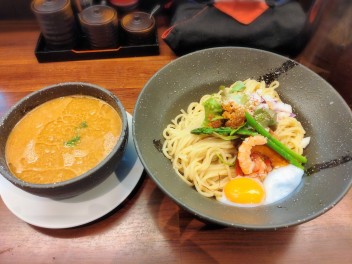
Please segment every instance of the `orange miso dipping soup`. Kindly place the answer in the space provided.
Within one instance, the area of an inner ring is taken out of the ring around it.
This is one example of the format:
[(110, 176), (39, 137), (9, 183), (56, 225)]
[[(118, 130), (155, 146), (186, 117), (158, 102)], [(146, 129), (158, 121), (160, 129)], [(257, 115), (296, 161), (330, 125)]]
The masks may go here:
[(104, 101), (90, 96), (73, 95), (53, 99), (38, 106), (24, 116), (16, 125), (11, 132), (6, 143), (5, 154), (7, 163), (12, 173), (18, 178), (26, 182), (38, 184), (49, 184), (69, 180), (82, 174), (93, 168), (99, 163), (111, 152), (118, 140), (122, 129), (122, 122), (121, 118), (115, 109)]

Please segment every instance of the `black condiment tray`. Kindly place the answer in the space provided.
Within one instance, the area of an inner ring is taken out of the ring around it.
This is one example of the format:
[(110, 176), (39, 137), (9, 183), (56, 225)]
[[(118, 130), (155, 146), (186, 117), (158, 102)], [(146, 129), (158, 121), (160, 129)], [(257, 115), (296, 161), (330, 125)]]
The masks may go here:
[(52, 62), (67, 61), (86, 60), (99, 59), (116, 58), (131, 57), (146, 56), (159, 55), (159, 47), (157, 33), (156, 29), (154, 33), (153, 39), (149, 40), (144, 43), (133, 44), (129, 44), (126, 37), (120, 28), (118, 37), (119, 43), (118, 48), (94, 50), (90, 48), (88, 40), (83, 34), (79, 34), (75, 47), (71, 49), (51, 49), (47, 47), (45, 39), (41, 33), (39, 36), (35, 50), (35, 55), (39, 63)]

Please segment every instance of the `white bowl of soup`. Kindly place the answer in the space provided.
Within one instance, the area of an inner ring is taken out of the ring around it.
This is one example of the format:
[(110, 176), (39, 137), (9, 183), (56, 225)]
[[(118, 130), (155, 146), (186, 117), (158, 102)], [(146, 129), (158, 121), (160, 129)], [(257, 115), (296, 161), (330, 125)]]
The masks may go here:
[(31, 194), (57, 199), (67, 198), (81, 194), (101, 183), (113, 172), (124, 154), (128, 138), (128, 125), (126, 112), (120, 100), (112, 92), (93, 84), (74, 82), (56, 84), (34, 92), (25, 97), (12, 107), (3, 117), (0, 124), (0, 174), (16, 186)]

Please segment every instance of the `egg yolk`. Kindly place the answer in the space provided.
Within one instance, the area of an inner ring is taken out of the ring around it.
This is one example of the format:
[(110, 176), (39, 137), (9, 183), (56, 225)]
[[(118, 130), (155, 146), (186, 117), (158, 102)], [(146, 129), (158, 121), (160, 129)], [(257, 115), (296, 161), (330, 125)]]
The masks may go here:
[(262, 202), (265, 197), (265, 192), (264, 188), (261, 183), (254, 179), (246, 177), (236, 177), (227, 183), (224, 187), (224, 193), (227, 199), (233, 203), (242, 204), (258, 204)]

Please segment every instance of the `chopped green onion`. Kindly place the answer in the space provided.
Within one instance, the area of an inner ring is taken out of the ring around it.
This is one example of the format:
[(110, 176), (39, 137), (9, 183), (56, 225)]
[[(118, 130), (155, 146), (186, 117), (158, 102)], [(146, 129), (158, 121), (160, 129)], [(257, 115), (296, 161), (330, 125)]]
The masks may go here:
[(85, 121), (81, 122), (81, 124), (79, 126), (79, 128), (87, 128), (88, 126), (87, 122)]
[(68, 147), (72, 147), (76, 145), (77, 145), (77, 144), (80, 140), (81, 137), (78, 135), (76, 135), (76, 136), (65, 142), (64, 145)]

